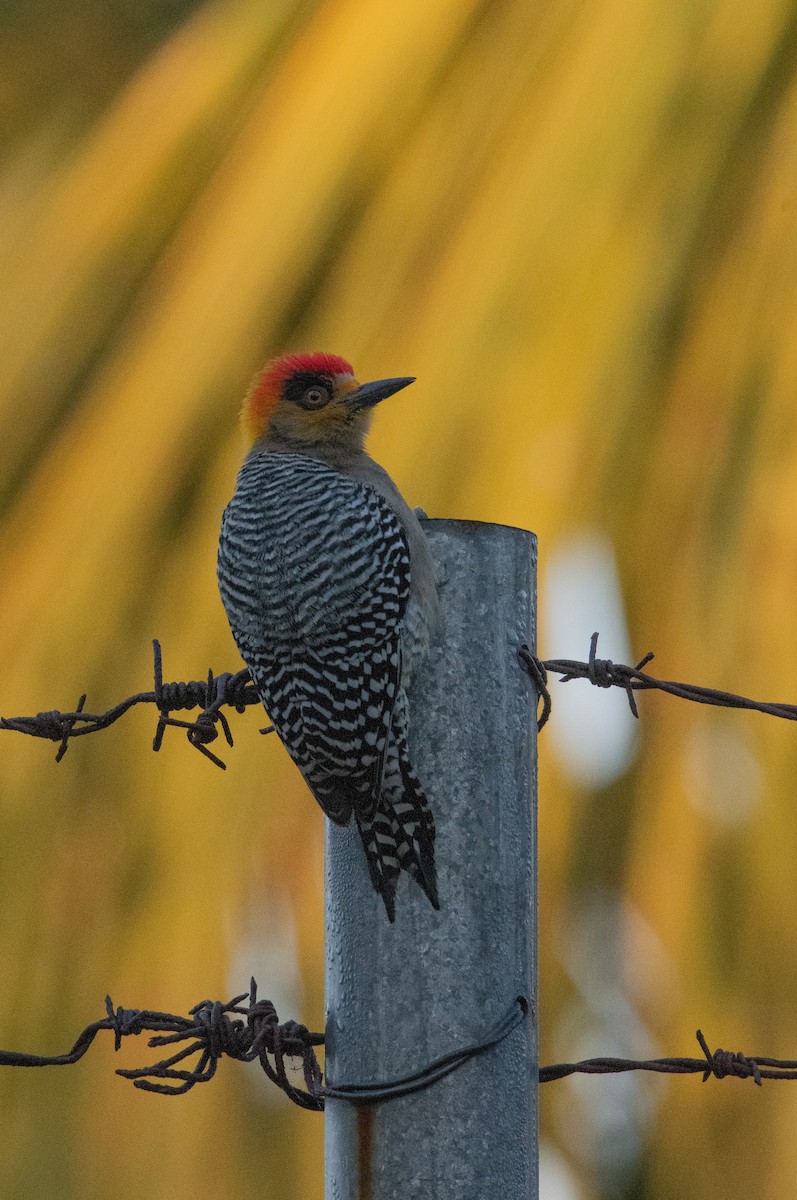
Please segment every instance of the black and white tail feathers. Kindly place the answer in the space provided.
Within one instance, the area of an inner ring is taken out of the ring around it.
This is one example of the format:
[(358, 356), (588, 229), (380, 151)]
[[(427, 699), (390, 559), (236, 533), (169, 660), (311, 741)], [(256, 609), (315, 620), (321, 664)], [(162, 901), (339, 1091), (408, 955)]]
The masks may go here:
[(362, 841), (373, 888), (382, 897), (390, 922), (395, 920), (395, 892), (401, 871), (407, 872), (420, 886), (435, 909), (439, 909), (434, 851), (435, 823), (425, 792), (410, 763), (407, 741), (407, 705), (405, 691), (399, 685), (392, 715), (387, 717), (387, 735), (382, 743), (379, 763), (364, 775), (360, 772), (319, 778), (317, 760), (304, 776), (325, 812), (336, 823), (344, 825), (353, 817)]
[[(395, 696), (394, 706), (380, 711), (378, 721), (362, 723), (360, 716), (353, 720), (348, 739), (340, 739), (333, 755), (329, 742), (330, 725), (339, 725), (320, 705), (318, 693), (313, 696), (313, 714), (308, 713), (308, 700), (297, 696), (302, 675), (295, 667), (284, 673), (276, 666), (276, 655), (269, 673), (250, 659), (250, 671), (269, 715), (323, 811), (335, 823), (345, 827), (353, 817), (363, 844), (372, 885), (382, 898), (390, 921), (395, 920), (395, 893), (400, 874), (403, 870), (417, 882), (435, 909), (439, 909), (435, 863), (435, 823), (426, 794), (411, 765), (407, 741), (408, 706), (405, 692), (397, 680), (388, 687)], [(367, 748), (360, 739), (372, 726), (382, 728)], [(348, 670), (358, 671), (350, 662)]]
[(360, 817), (355, 808), (355, 818), (365, 851), (372, 883), (382, 898), (390, 921), (395, 920), (395, 891), (400, 872), (404, 870), (418, 883), (435, 909), (439, 909), (434, 852), (435, 829), (433, 817), (425, 794), (417, 777), (411, 769), (404, 739), (397, 748), (398, 771), (389, 777), (386, 770), (379, 802), (371, 820)]

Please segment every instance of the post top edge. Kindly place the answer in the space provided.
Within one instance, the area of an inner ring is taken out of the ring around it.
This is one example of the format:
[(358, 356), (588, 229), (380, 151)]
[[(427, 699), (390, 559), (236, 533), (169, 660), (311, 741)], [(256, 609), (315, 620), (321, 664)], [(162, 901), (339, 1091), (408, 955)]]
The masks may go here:
[(459, 532), (464, 534), (469, 532), (473, 534), (483, 533), (489, 530), (502, 530), (512, 534), (519, 534), (537, 540), (537, 535), (532, 531), (515, 526), (499, 523), (467, 519), (422, 517), (420, 523), (432, 533), (435, 527), (442, 531), (447, 529), (452, 533)]

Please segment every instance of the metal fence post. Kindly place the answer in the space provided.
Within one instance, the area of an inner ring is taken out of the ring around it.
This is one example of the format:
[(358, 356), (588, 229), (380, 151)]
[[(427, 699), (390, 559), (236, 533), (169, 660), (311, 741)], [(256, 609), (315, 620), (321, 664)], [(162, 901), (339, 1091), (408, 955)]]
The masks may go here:
[(357, 832), (328, 825), (326, 852), (326, 1079), (331, 1084), (389, 1081), (420, 1069), (442, 1055), (480, 1040), (509, 1010), (519, 994), (532, 1001), (527, 1019), (503, 1041), (421, 1092), (364, 1107), (331, 1098), (326, 1105), (326, 1200), (529, 1200), (537, 1196), (536, 887), (536, 735), (534, 693), (516, 658), (520, 642), (535, 646), (536, 538), (523, 530), (474, 522), (435, 520), (424, 523), (436, 560), (443, 566), (443, 628), (410, 692), (412, 759), (435, 811), (441, 912), (435, 913), (411, 879), (401, 879), (393, 927), (371, 887)]

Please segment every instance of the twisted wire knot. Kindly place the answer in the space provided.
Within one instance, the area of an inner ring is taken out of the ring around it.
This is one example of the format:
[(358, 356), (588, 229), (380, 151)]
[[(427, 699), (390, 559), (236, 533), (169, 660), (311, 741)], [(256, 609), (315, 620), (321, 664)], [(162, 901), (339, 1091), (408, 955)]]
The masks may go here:
[(719, 1049), (714, 1052), (712, 1063), (712, 1072), (718, 1080), (728, 1075), (732, 1075), (742, 1078), (753, 1077), (758, 1086), (762, 1084), (760, 1072), (757, 1062), (748, 1058), (740, 1052), (733, 1053)]
[(279, 1022), (275, 1007), (271, 1001), (266, 999), (262, 1000), (253, 999), (248, 1012), (247, 1021), (251, 1034), (251, 1052), (253, 1057), (257, 1056), (262, 1049), (270, 1049), (273, 1045), (274, 1028), (278, 1026)]
[(754, 1058), (749, 1058), (740, 1052), (733, 1053), (719, 1048), (712, 1053), (709, 1049), (702, 1032), (698, 1030), (696, 1036), (706, 1058), (706, 1068), (704, 1072), (702, 1081), (706, 1082), (711, 1075), (718, 1079), (733, 1076), (740, 1078), (753, 1078), (758, 1086), (762, 1086), (762, 1079), (758, 1063)]
[(534, 655), (526, 643), (522, 643), (518, 650), (518, 657), (521, 665), (534, 684), (537, 691), (539, 700), (542, 704), (542, 710), (537, 719), (537, 731), (541, 731), (550, 716), (552, 704), (547, 684), (548, 676), (545, 664)]
[(54, 741), (60, 741), (69, 730), (72, 722), (58, 710), (37, 713), (34, 719), (38, 727), (39, 735)]
[(162, 712), (178, 711), (200, 706), (204, 707), (207, 701), (207, 686), (205, 682), (196, 681), (184, 682), (160, 682), (160, 686), (156, 688), (156, 703)]
[(203, 1040), (205, 1047), (213, 1062), (217, 1062), (223, 1055), (243, 1061), (248, 1060), (252, 1039), (251, 1031), (241, 1019), (231, 1019), (228, 1015), (228, 1007), (220, 1001), (213, 1002), (205, 1000), (191, 1010), (197, 1028), (195, 1033)]
[(249, 694), (247, 690), (252, 688), (250, 672), (246, 669), (235, 673), (225, 672), (215, 678), (216, 690), (215, 703), (232, 707), (240, 714), (245, 711)]
[(139, 1035), (145, 1027), (146, 1019), (146, 1014), (137, 1009), (126, 1009), (119, 1005), (115, 1010), (110, 996), (106, 996), (106, 1009), (110, 1023), (110, 1027), (114, 1034), (114, 1047), (118, 1052), (123, 1037)]
[[(249, 703), (260, 702), (247, 668), (235, 673), (225, 672), (216, 677), (210, 670), (206, 681), (163, 683), (161, 644), (156, 639), (153, 643), (154, 657), (154, 700), (160, 712), (153, 745), (154, 750), (160, 750), (166, 726), (175, 726), (185, 729), (189, 742), (221, 769), (226, 769), (224, 762), (206, 748), (218, 737), (217, 724), (221, 727), (228, 745), (233, 746), (232, 732), (221, 707), (229, 705), (241, 713)], [(184, 721), (171, 716), (172, 711), (200, 707), (204, 710), (192, 721)]]
[(217, 722), (225, 722), (226, 720), (221, 712), (204, 710), (197, 717), (188, 731), (188, 738), (192, 745), (201, 748), (216, 740), (218, 733), (216, 726)]
[(603, 688), (609, 688), (615, 685), (617, 678), (614, 661), (607, 659), (601, 659), (590, 657), (588, 665), (588, 678), (593, 685)]

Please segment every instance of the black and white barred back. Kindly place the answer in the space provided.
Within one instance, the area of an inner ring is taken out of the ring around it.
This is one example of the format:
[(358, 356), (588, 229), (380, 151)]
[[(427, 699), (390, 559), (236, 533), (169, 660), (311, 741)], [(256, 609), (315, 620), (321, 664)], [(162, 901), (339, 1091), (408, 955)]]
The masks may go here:
[(402, 868), (416, 879), (434, 906), (438, 907), (434, 861), (434, 823), (427, 799), (408, 759), (406, 695), (401, 684), (401, 627), (410, 591), (410, 559), (406, 535), (396, 514), (380, 493), (315, 459), (296, 453), (252, 452), (240, 470), (235, 493), (223, 516), (218, 559), (219, 586), (232, 631), (273, 725), (328, 818), (344, 826), (354, 815), (366, 852), (372, 882), (393, 921), (396, 881)]

